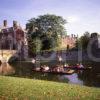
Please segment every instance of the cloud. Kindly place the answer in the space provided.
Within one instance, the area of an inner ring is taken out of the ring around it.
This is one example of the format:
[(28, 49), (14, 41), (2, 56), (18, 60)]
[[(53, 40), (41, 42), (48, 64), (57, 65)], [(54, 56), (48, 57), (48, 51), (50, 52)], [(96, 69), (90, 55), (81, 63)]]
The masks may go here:
[(71, 16), (67, 17), (67, 19), (68, 23), (74, 23), (79, 22), (80, 18), (77, 16)]

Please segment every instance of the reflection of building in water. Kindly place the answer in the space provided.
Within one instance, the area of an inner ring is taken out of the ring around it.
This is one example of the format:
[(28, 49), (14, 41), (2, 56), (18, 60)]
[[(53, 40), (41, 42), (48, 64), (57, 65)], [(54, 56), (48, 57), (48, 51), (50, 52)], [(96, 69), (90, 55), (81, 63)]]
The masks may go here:
[(14, 74), (15, 73), (15, 69), (7, 63), (2, 63), (0, 67), (0, 75), (7, 75)]
[(8, 27), (7, 24), (7, 20), (4, 20), (3, 26), (1, 27), (0, 28), (0, 49), (4, 50), (2, 49), (7, 50), (17, 50), (20, 56), (21, 55), (23, 57), (27, 57), (28, 53), (27, 50), (28, 52), (27, 48), (28, 50), (27, 46), (28, 48), (27, 43), (27, 39), (25, 38), (27, 38), (24, 30), (18, 25), (16, 21), (13, 21), (13, 26), (12, 27)]

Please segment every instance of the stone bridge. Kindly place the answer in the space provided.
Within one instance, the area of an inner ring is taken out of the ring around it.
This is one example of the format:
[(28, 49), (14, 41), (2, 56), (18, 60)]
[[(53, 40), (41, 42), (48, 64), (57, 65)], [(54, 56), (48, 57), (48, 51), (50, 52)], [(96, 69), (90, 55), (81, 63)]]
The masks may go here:
[(1, 62), (8, 62), (10, 58), (14, 56), (17, 52), (17, 50), (0, 50), (0, 58)]

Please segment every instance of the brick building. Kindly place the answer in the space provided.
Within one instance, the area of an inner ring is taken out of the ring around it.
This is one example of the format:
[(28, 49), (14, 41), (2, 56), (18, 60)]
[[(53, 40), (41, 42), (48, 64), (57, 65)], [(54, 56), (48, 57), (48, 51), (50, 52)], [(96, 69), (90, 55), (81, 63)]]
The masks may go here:
[(4, 25), (0, 27), (0, 49), (5, 50), (17, 50), (18, 55), (20, 55), (24, 58), (25, 58), (28, 56), (28, 52), (27, 37), (25, 31), (18, 25), (17, 21), (13, 21), (13, 26), (12, 27), (8, 27), (7, 22), (7, 20), (4, 20), (3, 24)]
[(77, 41), (77, 36), (76, 36), (72, 34), (71, 36), (67, 35), (67, 36), (62, 37), (62, 48), (66, 48), (67, 47), (71, 48), (75, 47), (76, 39)]

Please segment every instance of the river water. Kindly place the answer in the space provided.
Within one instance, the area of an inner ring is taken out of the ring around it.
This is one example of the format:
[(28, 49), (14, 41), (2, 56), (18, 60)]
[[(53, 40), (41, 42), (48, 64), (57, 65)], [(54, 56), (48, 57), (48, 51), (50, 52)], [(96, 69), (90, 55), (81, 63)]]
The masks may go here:
[[(71, 84), (83, 85), (93, 87), (100, 87), (100, 69), (99, 64), (96, 65), (93, 63), (84, 64), (84, 66), (88, 66), (87, 65), (92, 67), (92, 69), (91, 70), (75, 71), (75, 73), (71, 75), (57, 75), (45, 73), (46, 74), (34, 72), (32, 70), (34, 66), (32, 63), (26, 62), (17, 62), (13, 64), (11, 64), (11, 65), (7, 63), (3, 63), (0, 67), (0, 75), (12, 76), (17, 77), (21, 77), (33, 79), (45, 80), (57, 82), (61, 82)], [(45, 63), (48, 64), (49, 66), (53, 66), (53, 63)], [(95, 66), (97, 67), (94, 67)]]

